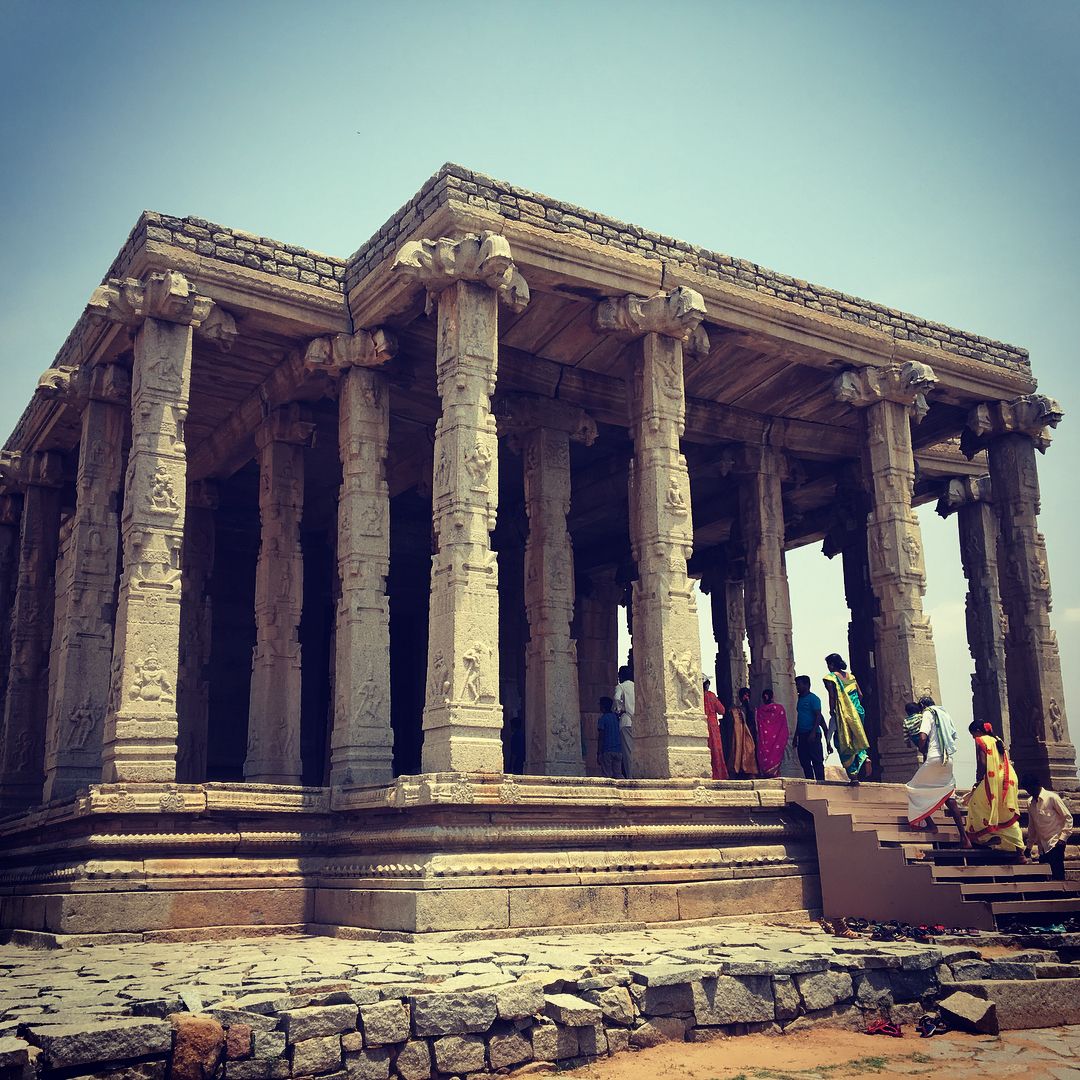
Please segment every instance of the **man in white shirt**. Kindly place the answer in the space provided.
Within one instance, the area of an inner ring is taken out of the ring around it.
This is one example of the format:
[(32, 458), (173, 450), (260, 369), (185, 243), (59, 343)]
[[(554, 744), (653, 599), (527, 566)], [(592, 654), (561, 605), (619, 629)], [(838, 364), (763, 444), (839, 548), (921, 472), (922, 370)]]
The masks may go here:
[(632, 726), (635, 709), (635, 690), (631, 669), (627, 666), (621, 666), (618, 673), (618, 683), (613, 693), (614, 710), (619, 719), (620, 736), (622, 747), (622, 767), (625, 778), (630, 779), (633, 774), (632, 764), (633, 738)]
[(1034, 854), (1034, 847), (1038, 848), (1039, 861), (1050, 866), (1052, 879), (1065, 880), (1064, 862), (1067, 845), (1073, 829), (1073, 817), (1067, 806), (1057, 793), (1047, 788), (1034, 776), (1025, 776), (1020, 779), (1020, 785), (1030, 796), (1028, 811), (1028, 826), (1025, 839)]

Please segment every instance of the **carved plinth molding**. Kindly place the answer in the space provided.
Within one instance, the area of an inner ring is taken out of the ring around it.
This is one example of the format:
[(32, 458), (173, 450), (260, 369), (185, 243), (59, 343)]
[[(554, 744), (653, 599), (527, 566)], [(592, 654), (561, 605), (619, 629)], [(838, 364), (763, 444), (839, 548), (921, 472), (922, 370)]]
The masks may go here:
[(634, 724), (634, 772), (641, 777), (709, 776), (710, 764), (702, 702), (700, 644), (695, 599), (686, 564), (694, 549), (689, 473), (679, 446), (685, 420), (685, 392), (683, 378), (683, 342), (700, 323), (705, 310), (700, 295), (683, 288), (642, 301), (634, 296), (601, 303), (596, 312), (597, 328), (643, 335), (629, 345), (632, 366), (628, 397), (630, 430), (635, 444), (629, 479), (631, 549), (638, 573), (632, 589), (633, 654), (637, 707)]
[(61, 458), (50, 451), (2, 455), (0, 473), (7, 484), (19, 487), (23, 493), (18, 546), (18, 567), (11, 615), (8, 676), (0, 743), (0, 809), (17, 809), (41, 801), (48, 705), (49, 679), (48, 660), (53, 632), (56, 563), (58, 554), (63, 470)]
[(120, 495), (125, 466), (123, 451), (130, 380), (127, 372), (113, 364), (84, 370), (85, 399), (82, 409), (75, 510), (69, 526), (63, 582), (57, 581), (55, 670), (45, 753), (45, 800), (66, 798), (101, 778), (103, 728), (110, 690), (120, 517)]
[(389, 570), (389, 494), (386, 475), (389, 433), (389, 386), (384, 374), (374, 368), (392, 356), (397, 346), (391, 335), (379, 330), (350, 336), (329, 356), (339, 373), (339, 446), (343, 478), (339, 496), (337, 553), (340, 588), (336, 614), (333, 729), (331, 733), (330, 782), (336, 786), (384, 782), (392, 779), (393, 736), (390, 717), (389, 614), (386, 581)]
[(498, 300), (520, 309), (527, 300), (528, 290), (512, 262), (509, 246), (502, 236), (487, 234), (410, 242), (400, 249), (393, 268), (399, 275), (424, 285), (438, 310), (436, 377), (442, 412), (434, 433), (433, 522), (437, 549), (432, 561), (428, 654), (422, 766), (425, 771), (501, 771), (503, 763), (501, 739), (502, 709), (499, 699), (499, 608), (497, 559), (490, 545), (490, 533), (496, 523), (498, 492), (497, 424), (490, 408), (498, 367)]
[(259, 493), (261, 536), (256, 572), (255, 612), (256, 642), (253, 655), (244, 779), (258, 783), (296, 784), (301, 782), (300, 730), (301, 720), (301, 647), (298, 634), (303, 604), (303, 554), (299, 537), (304, 501), (304, 450), (310, 443), (315, 426), (302, 408), (292, 405), (271, 412), (255, 432), (260, 476)]
[(427, 288), (429, 311), (440, 292), (457, 282), (472, 282), (481, 284), (495, 291), (500, 301), (517, 314), (525, 310), (530, 300), (528, 285), (514, 263), (509, 243), (502, 235), (488, 231), (478, 234), (468, 233), (460, 237), (448, 237), (410, 241), (402, 246), (395, 257), (392, 270), (404, 278), (416, 281)]
[(911, 436), (911, 420), (919, 421), (927, 411), (926, 397), (938, 380), (927, 364), (909, 362), (884, 368), (853, 369), (838, 374), (833, 385), (835, 399), (859, 408), (863, 443), (862, 481), (869, 495), (871, 507), (867, 522), (869, 577), (876, 602), (874, 618), (876, 677), (880, 727), (877, 750), (884, 781), (906, 781), (912, 772), (913, 754), (901, 730), (905, 704), (926, 694), (938, 697), (938, 674), (931, 626), (923, 608), (925, 577), (921, 531), (912, 504), (915, 469)]
[(95, 291), (88, 306), (89, 314), (134, 327), (135, 334), (131, 397), (131, 445), (125, 477), (121, 527), (123, 567), (116, 613), (110, 694), (104, 725), (102, 779), (110, 783), (174, 782), (176, 766), (181, 590), (181, 555), (185, 524), (187, 465), (184, 426), (188, 409), (194, 329), (209, 320), (215, 304), (199, 294), (181, 273), (166, 270), (141, 279), (111, 279)]

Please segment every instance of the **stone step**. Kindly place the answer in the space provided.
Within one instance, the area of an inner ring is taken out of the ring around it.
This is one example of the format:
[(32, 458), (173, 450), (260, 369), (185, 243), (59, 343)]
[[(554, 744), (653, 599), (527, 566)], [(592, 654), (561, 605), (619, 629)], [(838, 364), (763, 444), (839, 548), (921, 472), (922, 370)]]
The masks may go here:
[(1075, 893), (1065, 898), (1057, 899), (1038, 899), (1003, 901), (992, 901), (991, 906), (992, 911), (995, 916), (1006, 914), (1076, 914), (1080, 909), (1080, 896)]
[(1039, 880), (1050, 880), (1050, 868), (1044, 864), (1032, 863), (1030, 864), (1000, 865), (963, 864), (957, 865), (933, 865), (931, 871), (935, 880), (968, 882), (987, 879), (1000, 880), (1030, 879)]
[(1034, 880), (979, 882), (959, 881), (965, 898), (969, 896), (982, 899), (992, 895), (999, 895), (1004, 899), (1021, 896), (1037, 897), (1048, 896), (1052, 898), (1066, 893), (1080, 897), (1080, 891), (1069, 888), (1065, 882), (1038, 879)]

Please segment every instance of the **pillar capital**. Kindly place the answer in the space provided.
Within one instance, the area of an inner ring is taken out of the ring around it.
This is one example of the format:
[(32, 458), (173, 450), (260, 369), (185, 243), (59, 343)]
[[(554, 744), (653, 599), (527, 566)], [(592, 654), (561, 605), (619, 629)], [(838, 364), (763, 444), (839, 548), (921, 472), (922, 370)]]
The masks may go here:
[(922, 421), (928, 409), (926, 397), (934, 388), (938, 380), (932, 368), (922, 362), (908, 361), (901, 364), (895, 364), (885, 367), (847, 368), (834, 378), (833, 389), (835, 400), (864, 409), (881, 401), (889, 401), (909, 407), (917, 423)]
[(973, 408), (968, 415), (967, 428), (961, 437), (961, 449), (969, 459), (986, 447), (989, 441), (996, 437), (1009, 434), (1020, 434), (1029, 437), (1039, 451), (1044, 453), (1051, 443), (1052, 431), (1064, 418), (1064, 411), (1055, 399), (1041, 394), (1023, 395), (1013, 400), (981, 403)]
[(301, 446), (310, 446), (316, 426), (307, 410), (295, 404), (291, 404), (274, 410), (269, 413), (255, 432), (256, 445), (261, 450), (271, 443), (286, 443)]
[(209, 318), (214, 305), (212, 299), (197, 294), (185, 276), (177, 271), (170, 270), (150, 274), (143, 278), (109, 279), (95, 290), (90, 299), (87, 309), (91, 314), (127, 325), (137, 325), (149, 317), (179, 324), (197, 326)]
[(304, 366), (309, 373), (325, 373), (336, 379), (353, 367), (378, 367), (396, 355), (398, 346), (396, 335), (382, 328), (376, 328), (371, 330), (360, 330), (353, 334), (343, 333), (315, 338), (308, 343), (304, 356)]
[(778, 473), (781, 481), (786, 481), (793, 478), (794, 464), (785, 452), (775, 447), (765, 444), (743, 444), (734, 449), (729, 463), (724, 461), (727, 472), (723, 475), (748, 476), (763, 473), (773, 474)]
[(57, 400), (80, 413), (89, 399), (115, 404), (126, 404), (130, 396), (131, 380), (129, 371), (118, 363), (104, 363), (91, 367), (58, 366), (47, 368), (39, 378), (36, 393), (42, 397)]
[(30, 486), (59, 488), (66, 479), (63, 456), (57, 451), (0, 451), (0, 487), (10, 492)]
[(447, 237), (409, 241), (400, 248), (392, 265), (392, 271), (407, 279), (416, 281), (426, 288), (430, 299), (449, 286), (461, 281), (477, 282), (496, 290), (501, 301), (518, 314), (527, 307), (530, 297), (528, 285), (514, 263), (509, 243), (505, 237), (490, 230), (478, 234), (468, 233), (458, 238)]
[(694, 352), (707, 351), (707, 336), (702, 342), (700, 328), (705, 312), (704, 299), (700, 293), (686, 286), (679, 286), (669, 292), (658, 292), (649, 297), (629, 295), (601, 300), (594, 311), (594, 328), (599, 331), (628, 333), (635, 335), (655, 333), (674, 338), (684, 343), (692, 343)]
[(494, 411), (500, 437), (518, 437), (536, 429), (543, 428), (565, 433), (570, 440), (591, 446), (597, 437), (596, 422), (582, 409), (551, 398), (526, 394), (503, 394), (496, 399)]
[(993, 503), (991, 479), (988, 475), (980, 477), (954, 477), (948, 481), (939, 498), (936, 508), (937, 513), (945, 519), (962, 507), (978, 503)]

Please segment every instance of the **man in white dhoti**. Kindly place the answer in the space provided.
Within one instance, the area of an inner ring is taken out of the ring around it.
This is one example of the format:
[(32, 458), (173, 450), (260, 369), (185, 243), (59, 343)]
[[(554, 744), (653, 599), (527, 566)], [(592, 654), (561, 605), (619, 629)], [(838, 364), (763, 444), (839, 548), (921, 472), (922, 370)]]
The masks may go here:
[(955, 795), (956, 787), (953, 764), (958, 738), (956, 728), (949, 714), (929, 697), (924, 697), (915, 705), (906, 706), (908, 715), (904, 723), (905, 732), (922, 755), (922, 763), (906, 787), (908, 808), (907, 813), (909, 828), (937, 831), (932, 815), (944, 805), (958, 828), (962, 846), (970, 847)]

